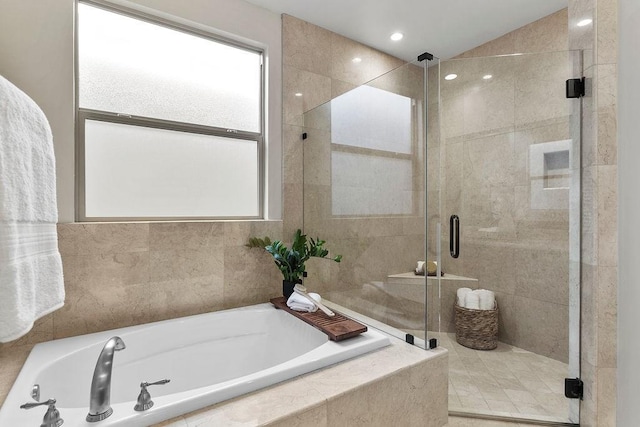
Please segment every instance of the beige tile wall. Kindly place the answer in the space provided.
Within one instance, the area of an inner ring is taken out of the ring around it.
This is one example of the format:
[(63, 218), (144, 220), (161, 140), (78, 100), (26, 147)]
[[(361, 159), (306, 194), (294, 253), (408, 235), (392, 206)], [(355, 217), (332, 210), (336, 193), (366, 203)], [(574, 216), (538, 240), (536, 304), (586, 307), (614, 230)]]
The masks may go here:
[[(331, 169), (330, 108), (325, 102), (373, 79), (372, 86), (410, 96), (418, 101), (422, 100), (422, 68), (413, 66), (400, 67), (403, 61), (291, 16), (283, 15), (284, 94), (283, 101), (286, 139), (284, 145), (285, 159), (290, 159), (292, 164), (285, 168), (285, 202), (304, 207), (304, 212), (296, 212), (295, 218), (285, 218), (285, 235), (298, 227), (304, 215), (304, 230), (312, 237), (318, 236), (328, 241), (327, 246), (333, 253), (343, 255), (343, 262), (337, 264), (322, 260), (311, 260), (308, 265), (309, 276), (304, 283), (308, 288), (317, 291), (339, 303), (347, 303), (347, 296), (355, 295), (360, 301), (373, 299), (374, 314), (377, 307), (386, 307), (386, 303), (369, 295), (363, 296), (365, 283), (385, 280), (387, 275), (411, 270), (418, 259), (424, 259), (424, 218), (418, 210), (414, 216), (399, 218), (334, 218), (331, 213)], [(413, 189), (419, 207), (423, 196), (423, 166), (416, 167)], [(300, 135), (307, 131), (308, 139), (303, 142)], [(363, 60), (359, 63), (351, 62), (355, 56)], [(300, 186), (302, 172), (304, 176), (304, 187)], [(303, 93), (297, 98), (294, 93)]]
[(64, 307), (37, 321), (31, 332), (16, 341), (0, 345), (0, 404), (2, 403), (34, 343), (189, 315), (264, 302), (281, 293), (281, 276), (267, 253), (244, 247), (249, 237), (266, 235), (280, 239), (282, 232), (282, 221), (204, 222), (58, 224), (59, 246), (63, 262), (66, 296)]
[[(461, 256), (457, 260), (445, 255), (443, 261), (445, 271), (479, 279), (479, 287), (494, 290), (500, 309), (500, 341), (566, 362), (568, 358), (569, 219), (567, 194), (563, 194), (565, 209), (540, 209), (532, 205), (532, 186), (530, 148), (533, 144), (570, 139), (571, 104), (564, 98), (564, 81), (571, 76), (574, 55), (567, 53), (567, 10), (564, 9), (442, 63), (441, 76), (456, 72), (458, 79), (441, 82), (443, 161), (441, 169), (444, 219), (455, 213), (461, 217)], [(493, 57), (510, 53), (533, 53), (533, 55)], [(449, 240), (447, 232), (443, 236), (443, 247), (448, 248)], [(482, 80), (484, 74), (492, 74), (492, 79)]]
[[(616, 349), (617, 239), (617, 157), (616, 123), (617, 0), (570, 0), (568, 10), (552, 15), (550, 25), (558, 29), (554, 32), (535, 28), (540, 22), (530, 24), (522, 34), (512, 33), (465, 53), (460, 57), (472, 57), (516, 52), (574, 49), (584, 49), (584, 74), (587, 78), (587, 93), (582, 102), (582, 178), (581, 319), (581, 376), (585, 383), (585, 398), (581, 403), (581, 426), (615, 426)], [(550, 34), (559, 34), (557, 41), (567, 36), (568, 44), (551, 41), (546, 37)], [(587, 18), (593, 19), (593, 24), (580, 27), (576, 23)], [(546, 48), (538, 45), (539, 40), (545, 40), (549, 43)], [(568, 31), (560, 29), (563, 24)], [(529, 47), (522, 45), (529, 42)]]
[[(582, 264), (581, 376), (585, 384), (585, 398), (581, 404), (581, 425), (604, 427), (616, 425), (616, 379), (617, 265), (617, 120), (616, 88), (617, 82), (617, 0), (569, 0), (569, 43), (571, 48), (585, 50), (585, 75), (587, 79), (587, 92), (583, 100), (583, 116), (582, 124), (583, 144), (582, 167), (583, 171)], [(592, 24), (581, 27), (575, 26), (578, 21), (592, 18)]]
[[(31, 347), (38, 342), (135, 323), (260, 302), (279, 292), (280, 277), (268, 257), (257, 256), (242, 246), (249, 235), (289, 236), (302, 225), (302, 113), (402, 63), (389, 57), (364, 70), (355, 68), (350, 61), (352, 53), (364, 58), (380, 58), (379, 52), (286, 15), (283, 19), (284, 69), (284, 224), (236, 223), (212, 224), (208, 223), (161, 224), (60, 224), (60, 242), (67, 279), (67, 307), (41, 319), (27, 336), (13, 343), (0, 345), (0, 404), (8, 391)], [(592, 79), (583, 114), (583, 265), (582, 376), (586, 384), (586, 397), (582, 405), (582, 425), (615, 426), (615, 297), (617, 285), (617, 264), (615, 224), (616, 131), (615, 79), (616, 65), (616, 0), (569, 0), (569, 47), (587, 49), (585, 57), (586, 75)], [(526, 51), (564, 50), (568, 47), (560, 41), (564, 30), (551, 23), (559, 37), (550, 39), (552, 33), (535, 23), (464, 54), (469, 57)], [(412, 232), (418, 225), (410, 219), (384, 233), (394, 235)], [(167, 269), (163, 262), (175, 256), (185, 261), (174, 271)], [(384, 229), (379, 222), (362, 226), (374, 235)], [(575, 23), (586, 16), (594, 18), (593, 26), (575, 27)], [(346, 221), (335, 233), (356, 229), (361, 225)], [(561, 11), (550, 18), (566, 25), (566, 12)], [(365, 252), (357, 241), (344, 240), (361, 253)], [(464, 147), (459, 145), (446, 152), (453, 155)], [(292, 95), (299, 91), (308, 94), (300, 99)], [(336, 265), (330, 263), (329, 274), (335, 274)]]
[(568, 13), (567, 9), (563, 9), (542, 19), (535, 21), (507, 34), (461, 54), (457, 58), (474, 57), (478, 57), (519, 53), (529, 53), (559, 51), (566, 50), (568, 47), (567, 36), (568, 32), (567, 19)]

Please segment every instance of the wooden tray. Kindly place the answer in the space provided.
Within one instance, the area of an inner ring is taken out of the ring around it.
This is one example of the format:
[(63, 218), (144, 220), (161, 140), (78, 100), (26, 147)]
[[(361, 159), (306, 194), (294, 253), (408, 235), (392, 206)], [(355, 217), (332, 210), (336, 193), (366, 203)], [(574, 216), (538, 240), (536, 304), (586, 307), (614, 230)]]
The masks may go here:
[(269, 300), (276, 308), (284, 310), (299, 318), (312, 326), (328, 335), (329, 338), (334, 341), (339, 341), (353, 337), (367, 331), (367, 327), (338, 313), (333, 317), (328, 316), (320, 310), (312, 313), (295, 311), (290, 309), (286, 304), (286, 299), (283, 297), (279, 297)]

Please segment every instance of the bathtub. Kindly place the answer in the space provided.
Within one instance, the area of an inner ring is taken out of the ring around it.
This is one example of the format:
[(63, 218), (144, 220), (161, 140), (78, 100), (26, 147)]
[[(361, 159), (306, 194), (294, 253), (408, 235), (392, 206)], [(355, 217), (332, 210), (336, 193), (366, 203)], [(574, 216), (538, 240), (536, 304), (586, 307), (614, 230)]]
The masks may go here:
[[(45, 406), (27, 410), (19, 409), (20, 404), (33, 401), (30, 395), (33, 385), (39, 383), (42, 402), (54, 397), (65, 426), (146, 426), (202, 408), (389, 345), (389, 337), (372, 329), (356, 337), (340, 342), (329, 341), (326, 335), (283, 311), (277, 310), (269, 303), (158, 322), (36, 344), (31, 352), (0, 411), (0, 426), (38, 427), (46, 410)], [(89, 423), (84, 420), (88, 412), (90, 386), (97, 358), (105, 343), (111, 336), (120, 336), (127, 348), (114, 354), (111, 393), (112, 416), (98, 423)], [(133, 411), (142, 382), (153, 382), (169, 378), (168, 384), (148, 387), (155, 406), (144, 412)]]

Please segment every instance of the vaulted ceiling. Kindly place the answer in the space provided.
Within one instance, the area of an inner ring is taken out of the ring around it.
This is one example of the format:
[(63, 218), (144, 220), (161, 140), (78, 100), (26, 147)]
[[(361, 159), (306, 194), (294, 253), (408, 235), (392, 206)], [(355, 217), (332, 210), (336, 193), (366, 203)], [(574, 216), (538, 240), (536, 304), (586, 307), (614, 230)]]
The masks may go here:
[[(568, 6), (566, 0), (247, 0), (252, 3), (277, 13), (285, 13), (315, 24), (408, 61), (414, 60), (420, 53), (427, 51), (440, 58), (446, 59), (491, 40)], [(401, 32), (405, 37), (399, 41), (393, 41), (388, 37), (395, 32)]]

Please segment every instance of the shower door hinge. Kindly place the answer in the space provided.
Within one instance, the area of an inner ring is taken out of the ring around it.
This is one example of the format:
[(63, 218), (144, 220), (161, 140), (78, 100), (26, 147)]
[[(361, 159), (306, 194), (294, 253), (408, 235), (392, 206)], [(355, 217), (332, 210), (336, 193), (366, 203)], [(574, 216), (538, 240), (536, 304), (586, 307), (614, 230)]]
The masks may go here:
[(414, 344), (414, 336), (411, 334), (406, 334), (405, 337), (405, 342), (412, 345)]
[(426, 60), (430, 61), (433, 60), (434, 56), (431, 54), (427, 52), (424, 52), (417, 57), (417, 60), (420, 62), (426, 59)]
[(580, 78), (570, 79), (566, 80), (566, 98), (579, 98), (585, 95), (585, 77)]
[(583, 381), (578, 378), (565, 378), (565, 397), (572, 399), (578, 399), (582, 400), (583, 396), (583, 387), (584, 389)]
[(302, 140), (306, 140), (308, 138), (308, 134), (305, 132), (300, 136), (302, 136)]

